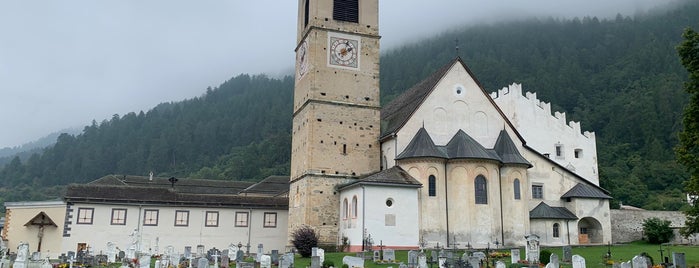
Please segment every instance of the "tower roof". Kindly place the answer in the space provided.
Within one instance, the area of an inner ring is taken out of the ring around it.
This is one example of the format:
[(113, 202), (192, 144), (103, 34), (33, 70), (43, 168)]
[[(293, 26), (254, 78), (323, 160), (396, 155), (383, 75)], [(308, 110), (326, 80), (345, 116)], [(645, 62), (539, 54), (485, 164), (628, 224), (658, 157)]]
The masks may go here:
[(502, 161), (498, 156), (488, 152), (481, 144), (476, 141), (462, 130), (459, 130), (446, 145), (446, 150), (450, 159), (486, 159), (491, 160)]
[(447, 158), (447, 156), (440, 150), (436, 146), (424, 127), (421, 127), (402, 153), (399, 154), (396, 158), (396, 160), (409, 158), (426, 157)]
[(532, 167), (531, 163), (524, 158), (519, 152), (514, 143), (506, 131), (502, 129), (497, 139), (495, 144), (494, 149), (497, 153), (504, 164), (520, 164)]

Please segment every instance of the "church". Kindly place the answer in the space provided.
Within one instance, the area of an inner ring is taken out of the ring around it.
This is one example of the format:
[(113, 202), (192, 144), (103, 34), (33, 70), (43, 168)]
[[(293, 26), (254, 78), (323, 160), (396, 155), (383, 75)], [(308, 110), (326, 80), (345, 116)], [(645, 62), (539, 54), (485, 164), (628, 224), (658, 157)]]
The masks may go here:
[(524, 246), (526, 235), (537, 234), (545, 246), (611, 242), (609, 193), (598, 185), (595, 133), (581, 133), (579, 122), (567, 123), (563, 112), (551, 115), (550, 104), (538, 100), (533, 92), (523, 95), (521, 85), (513, 84), (491, 94), (487, 93), (462, 59), (456, 58), (381, 108), (379, 100), (379, 32), (377, 0), (344, 0), (324, 1), (300, 0), (296, 51), (297, 55), (293, 119), (292, 156), (289, 197), (289, 233), (303, 225), (310, 225), (320, 233), (322, 244), (339, 245), (345, 242), (351, 251), (361, 251), (367, 240), (395, 249), (412, 249), (421, 246), (454, 246), (483, 248), (496, 245)]
[(172, 245), (179, 253), (186, 247), (226, 248), (233, 244), (244, 245), (248, 254), (264, 243), (264, 252), (291, 250), (291, 234), (301, 226), (310, 226), (319, 234), (321, 246), (343, 246), (350, 251), (363, 251), (367, 241), (393, 249), (415, 249), (421, 247), (520, 247), (526, 245), (525, 235), (536, 234), (544, 246), (608, 243), (612, 241), (609, 201), (609, 192), (599, 186), (595, 133), (581, 130), (579, 122), (567, 122), (565, 114), (551, 111), (551, 105), (538, 99), (535, 93), (523, 92), (521, 84), (512, 84), (488, 94), (463, 59), (456, 57), (385, 105), (380, 104), (379, 68), (380, 48), (378, 0), (299, 0), (293, 109), (293, 121), (290, 176), (272, 176), (258, 183), (235, 182), (115, 175), (105, 176), (85, 185), (70, 185), (64, 200), (47, 202), (8, 202), (6, 223), (1, 235), (12, 250), (22, 241), (31, 243), (31, 251), (65, 252), (86, 249), (106, 253), (108, 244), (116, 244), (121, 250), (155, 254)]

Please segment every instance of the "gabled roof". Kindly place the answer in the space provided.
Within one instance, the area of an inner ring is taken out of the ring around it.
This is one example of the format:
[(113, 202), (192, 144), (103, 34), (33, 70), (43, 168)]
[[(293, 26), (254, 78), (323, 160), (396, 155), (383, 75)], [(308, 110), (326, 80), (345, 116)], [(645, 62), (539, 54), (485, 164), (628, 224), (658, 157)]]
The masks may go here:
[(494, 149), (500, 157), (504, 164), (520, 164), (532, 167), (531, 163), (524, 158), (519, 152), (513, 141), (511, 139), (506, 130), (502, 129), (500, 133), (495, 144)]
[(579, 183), (572, 188), (567, 192), (560, 197), (563, 198), (583, 198), (604, 199), (612, 199), (612, 197), (606, 194), (601, 190), (591, 186)]
[(447, 158), (447, 156), (440, 150), (436, 146), (424, 127), (421, 127), (402, 153), (399, 154), (396, 158), (396, 160), (402, 159), (424, 157)]
[(578, 219), (576, 215), (564, 207), (552, 207), (543, 202), (542, 202), (529, 212), (530, 219), (568, 219), (573, 220)]
[(274, 196), (278, 196), (287, 193), (289, 190), (290, 179), (289, 176), (270, 176), (257, 183), (256, 183), (240, 192), (240, 194), (261, 194)]
[(446, 145), (446, 150), (450, 159), (484, 159), (500, 161), (500, 158), (489, 153), (481, 144), (476, 141), (462, 130), (459, 130)]
[(48, 216), (45, 212), (41, 211), (29, 221), (23, 226), (25, 226), (29, 227), (30, 226), (45, 226), (47, 225), (57, 227), (56, 223)]
[(384, 125), (382, 128), (381, 139), (385, 137), (393, 134), (404, 125), (411, 116), (423, 102), (428, 95), (432, 92), (436, 85), (441, 79), (456, 62), (461, 62), (460, 58), (456, 58), (445, 65), (431, 75), (401, 94), (383, 107), (381, 110), (381, 120)]
[(166, 178), (153, 178), (137, 176), (125, 176), (109, 175), (87, 184), (73, 184), (68, 186), (64, 198), (67, 202), (124, 203), (150, 204), (161, 205), (215, 206), (243, 208), (266, 208), (281, 209), (288, 208), (288, 198), (269, 195), (243, 196), (238, 193), (255, 184), (250, 182), (193, 179), (179, 178), (174, 185)]
[(338, 190), (346, 189), (354, 186), (365, 185), (374, 185), (391, 186), (406, 187), (419, 188), (423, 186), (419, 181), (414, 178), (403, 169), (399, 166), (395, 166), (388, 169), (380, 171), (357, 180), (344, 185), (338, 186)]

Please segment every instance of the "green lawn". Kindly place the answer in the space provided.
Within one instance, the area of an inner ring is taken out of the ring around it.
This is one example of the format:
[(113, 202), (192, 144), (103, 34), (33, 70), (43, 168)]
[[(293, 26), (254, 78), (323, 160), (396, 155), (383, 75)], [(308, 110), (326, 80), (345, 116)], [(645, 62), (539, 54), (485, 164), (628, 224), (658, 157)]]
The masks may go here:
[[(636, 255), (645, 252), (652, 257), (655, 264), (659, 264), (660, 258), (659, 246), (640, 242), (617, 245), (611, 245), (612, 260), (616, 262), (631, 260)], [(581, 246), (573, 247), (572, 253), (585, 257), (587, 267), (604, 267), (604, 257), (609, 247), (605, 246)], [(681, 246), (663, 245), (664, 256), (670, 256), (670, 262), (672, 252), (684, 252), (688, 267), (699, 267), (699, 246)], [(332, 261), (335, 267), (342, 267), (342, 258), (347, 255), (354, 256), (354, 253), (326, 253), (325, 257), (326, 261)], [(298, 254), (295, 261), (295, 267), (301, 268), (310, 267), (310, 258), (301, 258)], [(389, 267), (398, 268), (398, 264), (376, 264), (368, 260), (365, 264), (365, 268), (387, 268)], [(398, 261), (407, 262), (407, 251), (396, 251), (396, 257)], [(554, 248), (542, 248), (550, 251), (562, 257), (562, 247), (556, 247)], [(525, 257), (524, 249), (520, 249), (520, 253), (521, 259)], [(562, 264), (561, 267), (570, 268), (571, 264)], [(502, 260), (509, 265), (510, 257)]]

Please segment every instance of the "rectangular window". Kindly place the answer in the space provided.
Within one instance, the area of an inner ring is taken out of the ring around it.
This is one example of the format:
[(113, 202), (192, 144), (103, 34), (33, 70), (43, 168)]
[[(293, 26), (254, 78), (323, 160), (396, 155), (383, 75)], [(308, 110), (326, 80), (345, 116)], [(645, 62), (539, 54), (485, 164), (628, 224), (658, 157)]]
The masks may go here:
[(248, 220), (249, 216), (248, 212), (236, 212), (235, 217), (235, 227), (248, 227)]
[(112, 209), (111, 221), (111, 225), (126, 225), (126, 217), (127, 209), (120, 209), (114, 208), (116, 209)]
[(155, 209), (145, 209), (144, 212), (144, 218), (143, 225), (146, 226), (157, 226), (158, 224), (158, 218), (159, 210)]
[(175, 213), (175, 221), (174, 225), (177, 226), (188, 226), (189, 212), (190, 211), (180, 210), (176, 210)]
[(543, 185), (532, 185), (532, 198), (537, 199), (543, 199)]
[(350, 22), (358, 23), (359, 4), (357, 0), (333, 0), (333, 18), (334, 20)]
[(555, 155), (557, 159), (563, 159), (565, 158), (564, 153), (564, 149), (562, 144), (556, 144), (555, 147)]
[(78, 213), (77, 224), (92, 224), (93, 222), (94, 208), (78, 208)]
[(271, 212), (265, 212), (264, 215), (264, 220), (263, 227), (266, 228), (276, 228), (277, 224), (277, 213)]
[(574, 152), (574, 157), (577, 158), (582, 158), (582, 149), (575, 149)]
[(208, 227), (218, 227), (219, 223), (219, 212), (215, 211), (206, 211), (206, 221), (205, 226)]

